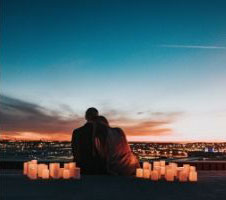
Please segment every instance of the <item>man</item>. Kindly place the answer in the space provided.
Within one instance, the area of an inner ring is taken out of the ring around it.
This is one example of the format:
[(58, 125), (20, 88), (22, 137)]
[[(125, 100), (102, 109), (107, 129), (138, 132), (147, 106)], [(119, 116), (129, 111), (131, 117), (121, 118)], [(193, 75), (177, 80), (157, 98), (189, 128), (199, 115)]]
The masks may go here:
[(97, 152), (95, 142), (95, 138), (99, 138), (98, 139), (102, 145), (106, 144), (107, 128), (102, 124), (95, 121), (98, 115), (98, 111), (97, 109), (92, 107), (87, 110), (85, 114), (85, 118), (87, 121), (84, 126), (74, 130), (72, 136), (72, 150), (74, 158), (74, 160), (81, 169), (81, 173), (86, 174), (105, 174), (106, 172), (106, 159)]

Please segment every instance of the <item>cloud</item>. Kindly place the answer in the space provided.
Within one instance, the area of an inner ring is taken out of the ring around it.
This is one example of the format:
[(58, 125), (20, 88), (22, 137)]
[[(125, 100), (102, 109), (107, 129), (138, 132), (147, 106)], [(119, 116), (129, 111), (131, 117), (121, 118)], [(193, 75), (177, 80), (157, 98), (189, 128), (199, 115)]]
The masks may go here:
[(181, 48), (196, 49), (221, 49), (226, 50), (226, 46), (214, 46), (198, 45), (158, 45), (158, 47), (169, 48)]
[(120, 127), (125, 131), (126, 135), (131, 136), (156, 136), (171, 135), (173, 131), (170, 127), (171, 123), (173, 123), (179, 117), (184, 114), (182, 113), (184, 112), (151, 112), (149, 111), (143, 112), (142, 111), (134, 113), (139, 116), (145, 113), (145, 117), (141, 119), (131, 118), (129, 113), (118, 112), (114, 110), (111, 110), (107, 112), (106, 111), (105, 115), (109, 120), (111, 126), (116, 127)]
[[(18, 136), (22, 133), (33, 133), (34, 135), (45, 134), (51, 135), (68, 134), (72, 132), (74, 128), (80, 126), (84, 121), (82, 117), (76, 115), (69, 117), (62, 116), (61, 113), (47, 109), (39, 105), (20, 100), (2, 95), (0, 95), (0, 108), (1, 106), (0, 115), (0, 120), (2, 132), (10, 134), (10, 133)], [(67, 107), (66, 112), (69, 108)]]
[[(13, 137), (19, 139), (25, 138), (26, 139), (42, 139), (70, 140), (73, 129), (82, 125), (85, 121), (83, 116), (74, 113), (74, 111), (67, 105), (60, 105), (60, 111), (52, 110), (33, 103), (31, 103), (14, 98), (2, 95), (0, 95), (0, 120), (2, 136), (5, 138)], [(169, 125), (176, 120), (182, 113), (180, 112), (153, 112), (149, 111), (135, 112), (133, 118), (131, 113), (105, 108), (103, 113), (109, 120), (112, 127), (121, 127), (128, 136), (158, 136), (169, 135), (173, 132)]]

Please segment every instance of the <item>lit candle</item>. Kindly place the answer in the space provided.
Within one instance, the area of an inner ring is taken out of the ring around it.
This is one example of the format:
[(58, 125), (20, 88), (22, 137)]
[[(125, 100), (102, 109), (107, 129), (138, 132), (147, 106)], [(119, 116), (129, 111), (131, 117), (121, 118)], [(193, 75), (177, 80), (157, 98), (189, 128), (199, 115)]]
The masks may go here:
[(165, 161), (163, 160), (160, 161), (160, 166), (163, 167), (165, 167)]
[(158, 161), (154, 161), (153, 164), (153, 168), (157, 166), (160, 166), (160, 162)]
[(179, 181), (182, 182), (186, 182), (188, 177), (187, 174), (188, 173), (184, 170), (182, 170), (181, 172), (180, 170), (179, 177)]
[(76, 163), (74, 162), (70, 162), (69, 164), (68, 162), (68, 167), (69, 169), (73, 169), (76, 168)]
[(42, 173), (43, 169), (48, 169), (48, 166), (45, 164), (38, 164), (38, 177), (42, 177)]
[(37, 164), (29, 163), (29, 170), (28, 177), (31, 179), (37, 179)]
[(147, 179), (151, 178), (150, 177), (150, 170), (148, 169), (143, 169), (143, 177)]
[(143, 176), (143, 169), (141, 168), (137, 168), (136, 171), (136, 177), (142, 178)]
[(169, 165), (173, 171), (174, 176), (177, 176), (177, 163), (170, 163)]
[(42, 177), (41, 175), (42, 179), (49, 179), (49, 170), (46, 168), (45, 167), (42, 171)]
[(64, 168), (60, 168), (59, 171), (59, 178), (62, 178), (63, 176), (63, 174)]
[(159, 166), (154, 166), (153, 170), (158, 172), (159, 180), (161, 177), (161, 167)]
[(50, 163), (49, 168), (50, 172), (50, 176), (55, 179), (58, 179), (59, 177), (59, 172), (60, 164), (58, 163)]
[(194, 166), (190, 166), (190, 168), (189, 172), (195, 172), (196, 171), (196, 167)]
[(64, 163), (64, 167), (65, 169), (69, 169), (69, 163)]
[(165, 174), (165, 166), (161, 166), (160, 169), (160, 175), (164, 176)]
[(26, 175), (27, 175), (28, 171), (28, 162), (24, 162), (23, 167), (23, 174)]
[(187, 178), (189, 176), (190, 166), (189, 164), (185, 164), (183, 165), (184, 169), (183, 171), (186, 172)]
[(148, 162), (143, 162), (143, 169), (146, 169), (151, 170), (151, 164)]
[(189, 174), (189, 181), (193, 182), (197, 182), (198, 177), (197, 176), (197, 172), (195, 171), (191, 171)]
[(80, 168), (71, 168), (73, 169), (69, 169), (70, 173), (70, 177), (76, 179), (80, 179)]
[(173, 169), (168, 169), (166, 170), (165, 179), (168, 181), (174, 181), (174, 173)]
[(151, 180), (156, 181), (160, 180), (159, 179), (159, 175), (158, 171), (154, 170), (151, 172)]
[(69, 169), (64, 169), (63, 172), (63, 179), (70, 179), (70, 173)]

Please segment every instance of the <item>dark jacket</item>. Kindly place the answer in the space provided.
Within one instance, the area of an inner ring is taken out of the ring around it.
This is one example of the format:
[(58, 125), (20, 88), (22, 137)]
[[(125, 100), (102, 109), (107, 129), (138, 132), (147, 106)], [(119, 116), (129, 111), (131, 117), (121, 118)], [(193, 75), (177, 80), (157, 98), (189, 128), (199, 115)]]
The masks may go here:
[[(85, 125), (73, 131), (72, 140), (72, 150), (74, 158), (75, 163), (81, 168), (81, 173), (86, 174), (105, 174), (107, 170), (106, 161), (106, 159), (100, 156), (96, 150), (95, 145), (93, 145), (93, 133), (94, 123), (86, 123)], [(100, 140), (101, 144), (105, 145), (106, 143), (107, 129), (104, 125), (97, 123), (95, 123), (95, 137), (96, 137)]]

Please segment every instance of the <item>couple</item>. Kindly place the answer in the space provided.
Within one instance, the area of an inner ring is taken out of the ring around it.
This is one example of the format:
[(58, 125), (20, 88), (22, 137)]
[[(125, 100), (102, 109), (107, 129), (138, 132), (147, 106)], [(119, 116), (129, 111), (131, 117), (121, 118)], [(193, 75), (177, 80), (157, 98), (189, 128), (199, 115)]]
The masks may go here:
[(125, 136), (124, 132), (119, 128), (111, 128), (107, 120), (104, 116), (99, 116), (97, 108), (89, 108), (85, 114), (85, 118), (87, 121), (85, 125), (73, 131), (72, 140), (72, 149), (74, 160), (81, 169), (81, 173), (86, 174), (102, 174), (125, 175), (133, 175), (139, 166), (139, 162), (137, 158), (132, 153)]

